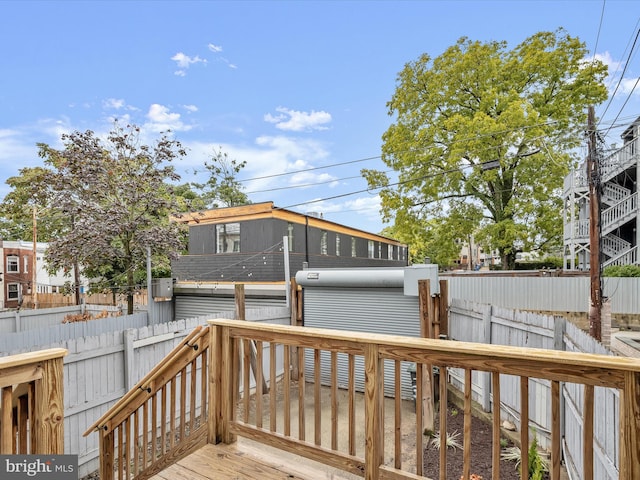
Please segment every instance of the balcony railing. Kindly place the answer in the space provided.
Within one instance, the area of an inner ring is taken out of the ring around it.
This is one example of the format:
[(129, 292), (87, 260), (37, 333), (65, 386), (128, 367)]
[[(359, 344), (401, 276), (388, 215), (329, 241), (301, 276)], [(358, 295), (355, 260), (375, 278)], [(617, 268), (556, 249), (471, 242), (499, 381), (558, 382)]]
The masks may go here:
[[(560, 395), (562, 384), (577, 384), (583, 387), (583, 480), (593, 480), (594, 438), (594, 387), (610, 387), (620, 391), (619, 478), (625, 480), (640, 479), (640, 360), (598, 355), (450, 341), (227, 320), (211, 320), (208, 327), (196, 330), (86, 433), (97, 428), (101, 441), (101, 480), (146, 478), (202, 446), (205, 442), (231, 444), (240, 436), (370, 479), (426, 479), (422, 460), (426, 439), (423, 433), (435, 415), (439, 415), (439, 430), (447, 433), (448, 368), (463, 369), (464, 397), (463, 468), (448, 474), (470, 480), (472, 472), (471, 441), (472, 374), (479, 371), (491, 373), (493, 405), (500, 405), (500, 375), (519, 376), (521, 467), (522, 478), (527, 478), (529, 448), (529, 379), (544, 379), (550, 384), (550, 479), (560, 479), (561, 443)], [(501, 408), (492, 408), (492, 480), (500, 479)], [(403, 395), (401, 376), (405, 361), (416, 364), (416, 406)], [(430, 376), (439, 366), (439, 412), (430, 411)], [(440, 448), (439, 479), (447, 479), (447, 448)], [(410, 442), (411, 455), (407, 455), (407, 421), (411, 425)], [(209, 459), (214, 477), (216, 458)]]
[(64, 454), (63, 363), (63, 358), (67, 353), (66, 349), (56, 348), (14, 355), (0, 358), (0, 381), (1, 395), (0, 412), (1, 416), (0, 441), (0, 454), (6, 455), (15, 454)]
[[(452, 473), (468, 480), (471, 475), (471, 379), (473, 371), (492, 372), (493, 405), (500, 405), (500, 374), (520, 377), (521, 447), (521, 478), (528, 478), (529, 417), (529, 378), (547, 379), (551, 386), (551, 479), (560, 479), (561, 444), (560, 431), (560, 382), (584, 385), (585, 418), (583, 479), (593, 480), (593, 423), (594, 387), (600, 386), (620, 389), (620, 480), (640, 479), (640, 360), (598, 355), (552, 351), (470, 343), (276, 325), (260, 325), (228, 320), (211, 320), (211, 337), (210, 442), (232, 443), (239, 435), (372, 479), (414, 479), (424, 475), (422, 460), (410, 465), (403, 464), (400, 430), (401, 421), (400, 366), (403, 361), (415, 362), (417, 367), (417, 399), (425, 397), (422, 379), (438, 365), (441, 378), (446, 378), (447, 368), (464, 368), (464, 403), (465, 425), (463, 437), (464, 459), (463, 471)], [(278, 405), (275, 394), (261, 395), (262, 352), (269, 347), (270, 380), (275, 383), (275, 358), (281, 354), (284, 362), (283, 391), (286, 398)], [(246, 391), (240, 396), (240, 379), (247, 386), (249, 381), (249, 352), (254, 341), (257, 352), (256, 402), (252, 404)], [(356, 439), (356, 415), (353, 405), (354, 385), (359, 374), (363, 380), (364, 406), (363, 435)], [(493, 437), (492, 474), (494, 480), (500, 479), (500, 411), (495, 407), (493, 417)], [(391, 420), (384, 417), (385, 369), (390, 367), (394, 373), (393, 396), (396, 406)], [(348, 397), (345, 418), (338, 415), (338, 368), (348, 368)], [(418, 400), (415, 415), (415, 458), (422, 459), (424, 419), (422, 402)], [(289, 374), (297, 359), (298, 429), (292, 428), (291, 404)], [(313, 418), (313, 440), (306, 440), (304, 425), (309, 399), (304, 390), (306, 381), (313, 379), (311, 414)], [(321, 418), (321, 383), (331, 390), (332, 413), (328, 419)], [(447, 385), (444, 381), (440, 383), (440, 431), (446, 432)], [(385, 452), (384, 423), (393, 422), (396, 434), (390, 452)], [(335, 441), (339, 427), (348, 429), (348, 445), (339, 449)], [(440, 479), (446, 479), (447, 448), (440, 449)], [(331, 359), (329, 372), (321, 372), (322, 357)], [(326, 439), (322, 432), (323, 422), (328, 422), (330, 433)], [(268, 412), (269, 422), (265, 425), (263, 412)]]

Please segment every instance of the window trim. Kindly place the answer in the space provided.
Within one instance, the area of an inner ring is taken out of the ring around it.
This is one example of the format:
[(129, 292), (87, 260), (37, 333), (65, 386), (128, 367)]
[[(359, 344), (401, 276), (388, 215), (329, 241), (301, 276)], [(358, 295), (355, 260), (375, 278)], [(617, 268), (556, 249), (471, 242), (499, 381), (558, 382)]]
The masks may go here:
[[(20, 296), (20, 284), (18, 283), (8, 283), (7, 286), (7, 299), (8, 301), (15, 300), (19, 300)], [(15, 287), (15, 292), (12, 292), (12, 287)], [(16, 296), (12, 296), (12, 293), (16, 294), (14, 295)]]
[[(7, 257), (6, 270), (9, 273), (20, 273), (20, 265), (19, 256), (15, 255), (8, 255)], [(11, 266), (14, 266), (14, 269), (11, 268)]]
[[(241, 234), (240, 236), (241, 227), (240, 222), (233, 222), (229, 223), (221, 223), (215, 225), (216, 243), (216, 254), (226, 254), (241, 253)], [(229, 232), (223, 232), (224, 227), (235, 226), (237, 225), (237, 235), (234, 231), (233, 235)], [(231, 242), (230, 246), (231, 250), (229, 250), (229, 242)], [(222, 248), (226, 245), (227, 249)]]

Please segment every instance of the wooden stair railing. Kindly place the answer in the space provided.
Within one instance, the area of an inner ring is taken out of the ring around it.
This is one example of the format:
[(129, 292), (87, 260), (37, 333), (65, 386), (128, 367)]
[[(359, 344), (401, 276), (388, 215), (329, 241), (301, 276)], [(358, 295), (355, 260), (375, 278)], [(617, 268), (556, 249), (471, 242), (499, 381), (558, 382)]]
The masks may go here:
[(0, 454), (6, 455), (15, 454), (64, 454), (64, 427), (63, 422), (64, 414), (63, 391), (63, 358), (67, 353), (66, 349), (54, 348), (40, 351), (19, 354), (0, 358), (0, 387), (1, 391), (0, 410)]
[(183, 339), (171, 352), (85, 432), (84, 437), (97, 430), (100, 436), (100, 480), (122, 480), (147, 478), (207, 443), (207, 410), (208, 370), (209, 326), (199, 326)]

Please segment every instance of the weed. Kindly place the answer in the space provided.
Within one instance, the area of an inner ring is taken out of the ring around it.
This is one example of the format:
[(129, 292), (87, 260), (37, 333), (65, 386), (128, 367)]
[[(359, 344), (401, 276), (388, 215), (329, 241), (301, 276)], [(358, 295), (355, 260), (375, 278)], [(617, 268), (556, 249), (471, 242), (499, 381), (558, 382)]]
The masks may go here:
[[(446, 447), (454, 449), (454, 450), (458, 448), (462, 448), (462, 444), (458, 441), (460, 434), (459, 432), (456, 431), (451, 434), (447, 433), (446, 436)], [(440, 432), (436, 432), (433, 436), (430, 441), (430, 442), (438, 451), (441, 447), (442, 442)]]
[[(548, 472), (548, 466), (544, 459), (541, 457), (537, 447), (538, 445), (535, 435), (529, 447), (528, 454), (528, 480), (543, 480), (545, 472)], [(521, 452), (520, 448), (515, 446), (504, 450), (501, 454), (501, 459), (515, 462), (515, 468), (518, 469), (520, 465), (521, 457)]]

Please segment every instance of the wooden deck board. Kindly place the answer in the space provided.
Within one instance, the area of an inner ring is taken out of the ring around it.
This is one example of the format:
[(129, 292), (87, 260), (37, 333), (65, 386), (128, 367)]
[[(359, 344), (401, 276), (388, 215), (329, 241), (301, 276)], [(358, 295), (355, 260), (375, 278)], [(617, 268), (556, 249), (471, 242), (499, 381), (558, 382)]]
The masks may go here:
[(301, 480), (317, 480), (321, 479), (342, 480), (349, 480), (361, 478), (350, 474), (326, 467), (296, 456), (293, 462), (290, 457), (281, 455), (285, 453), (260, 444), (243, 439), (232, 445), (218, 444), (207, 444), (154, 476), (150, 480), (280, 480), (284, 479)]

